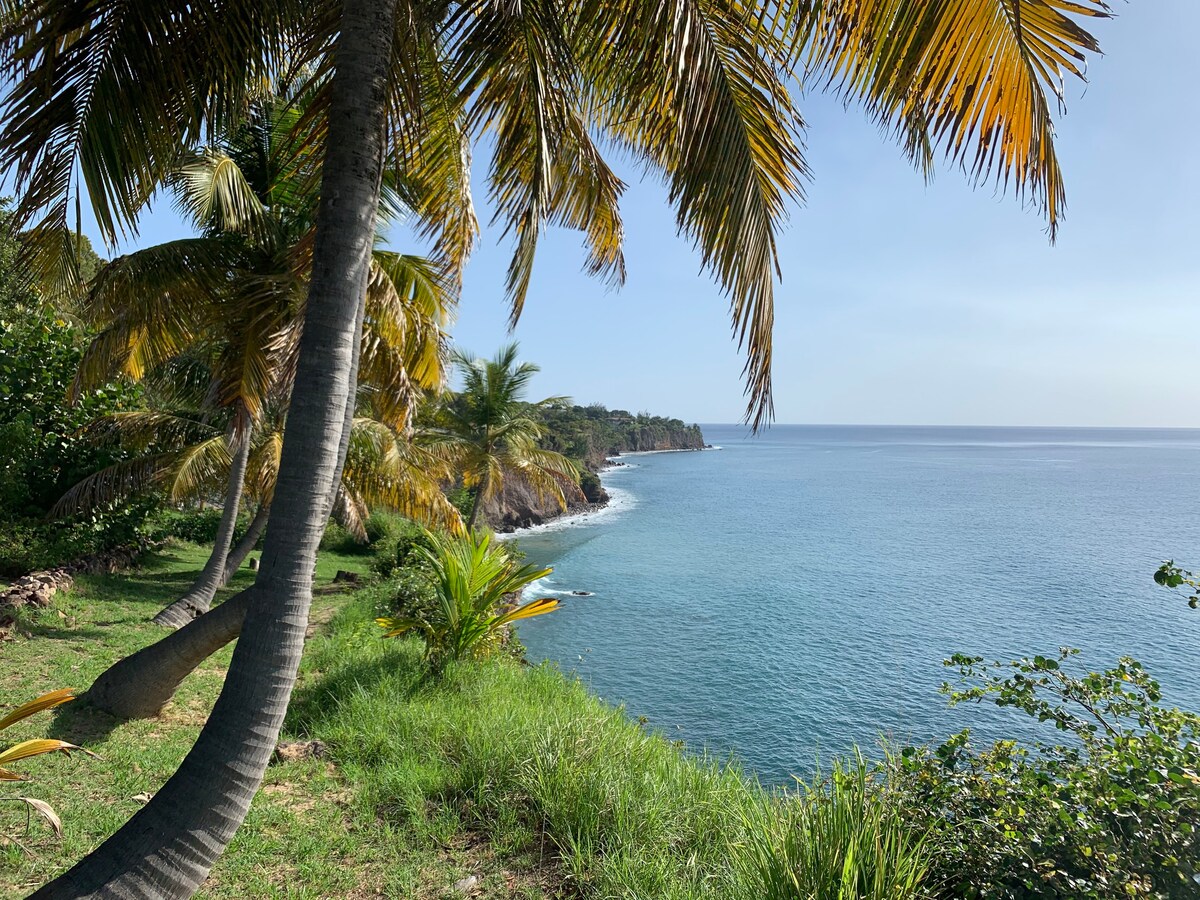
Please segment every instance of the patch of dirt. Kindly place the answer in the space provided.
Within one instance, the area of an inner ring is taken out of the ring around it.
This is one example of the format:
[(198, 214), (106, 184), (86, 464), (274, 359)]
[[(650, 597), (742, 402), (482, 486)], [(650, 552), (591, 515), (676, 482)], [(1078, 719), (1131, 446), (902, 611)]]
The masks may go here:
[[(522, 900), (529, 897), (542, 897), (568, 900), (579, 896), (565, 876), (549, 843), (544, 837), (520, 854), (501, 857), (485, 834), (475, 831), (466, 831), (439, 852), (440, 866), (435, 870), (421, 873), (423, 884), (417, 895), (418, 900), (461, 900), (466, 897), (475, 900)], [(474, 883), (467, 883), (471, 876), (475, 876)]]

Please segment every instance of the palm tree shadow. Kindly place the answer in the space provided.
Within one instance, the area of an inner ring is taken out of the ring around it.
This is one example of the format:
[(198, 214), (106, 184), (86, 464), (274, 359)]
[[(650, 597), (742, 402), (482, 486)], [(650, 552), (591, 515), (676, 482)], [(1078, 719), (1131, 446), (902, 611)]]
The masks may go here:
[(84, 748), (92, 747), (107, 742), (112, 732), (125, 721), (89, 705), (85, 695), (74, 701), (59, 708), (48, 730), (48, 735), (53, 738), (66, 741)]
[[(339, 707), (357, 693), (374, 689), (385, 680), (394, 681), (399, 671), (405, 676), (405, 683), (398, 694), (407, 701), (442, 688), (442, 682), (422, 665), (413, 665), (411, 658), (389, 653), (377, 658), (340, 667), (296, 691), (290, 704), (285, 727), (289, 731), (302, 736), (308, 736), (338, 715)], [(390, 696), (398, 696), (394, 689), (389, 691)]]

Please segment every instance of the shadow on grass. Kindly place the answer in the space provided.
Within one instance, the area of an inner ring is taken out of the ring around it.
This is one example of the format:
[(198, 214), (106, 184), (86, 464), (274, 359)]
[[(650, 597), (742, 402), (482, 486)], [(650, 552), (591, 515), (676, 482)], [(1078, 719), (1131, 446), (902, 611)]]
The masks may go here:
[(391, 696), (409, 700), (438, 691), (444, 685), (409, 654), (398, 652), (390, 652), (370, 660), (346, 664), (294, 692), (287, 716), (286, 729), (302, 736), (309, 736), (313, 730), (337, 717), (339, 707), (358, 692), (375, 690), (383, 681), (395, 679), (399, 674), (404, 680), (404, 685), (399, 692), (392, 692)]
[(106, 742), (112, 733), (124, 721), (109, 714), (96, 709), (89, 704), (85, 696), (61, 707), (57, 712), (48, 730), (48, 735), (53, 738), (66, 741), (85, 748), (93, 747)]
[(28, 624), (28, 631), (31, 637), (73, 641), (86, 640), (99, 640), (107, 637), (108, 632), (102, 628), (96, 627), (89, 627), (67, 628), (32, 623)]

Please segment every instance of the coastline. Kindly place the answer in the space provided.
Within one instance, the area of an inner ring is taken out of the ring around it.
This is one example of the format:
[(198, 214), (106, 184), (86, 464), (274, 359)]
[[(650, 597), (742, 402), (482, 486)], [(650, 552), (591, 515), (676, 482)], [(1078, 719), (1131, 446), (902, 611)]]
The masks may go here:
[(707, 444), (703, 447), (632, 451), (625, 451), (606, 458), (606, 464), (595, 473), (609, 499), (598, 502), (582, 504), (573, 508), (568, 508), (536, 524), (494, 531), (497, 539), (504, 540), (530, 534), (536, 534), (589, 524), (601, 518), (608, 518), (636, 505), (636, 499), (632, 493), (625, 489), (613, 486), (604, 478), (622, 470), (637, 469), (638, 465), (622, 462), (624, 458), (669, 453), (691, 453), (723, 449), (717, 446)]

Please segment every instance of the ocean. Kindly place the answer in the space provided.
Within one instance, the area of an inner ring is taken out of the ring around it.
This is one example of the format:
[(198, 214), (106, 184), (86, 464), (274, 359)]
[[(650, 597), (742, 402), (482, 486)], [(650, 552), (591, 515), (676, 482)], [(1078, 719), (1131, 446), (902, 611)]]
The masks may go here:
[(938, 741), (967, 726), (980, 738), (1057, 739), (1057, 732), (1012, 710), (970, 705), (951, 710), (937, 689), (951, 674), (941, 662), (955, 651), (1001, 660), (1076, 647), (1088, 669), (1102, 669), (1124, 654), (1141, 660), (1162, 683), (1168, 702), (1200, 711), (1200, 612), (1187, 608), (1186, 595), (1156, 587), (1151, 575), (1165, 558), (1200, 566), (1200, 430), (776, 426), (757, 438), (738, 426), (704, 425), (705, 439), (720, 449), (631, 455), (601, 476), (614, 501), (608, 509), (520, 533), (516, 539), (530, 561), (555, 567), (528, 595), (561, 596), (560, 610), (519, 626), (530, 661), (549, 661), (585, 681), (595, 693), (695, 752), (736, 759), (768, 784), (783, 784), (857, 745), (876, 753), (881, 740)]

